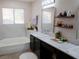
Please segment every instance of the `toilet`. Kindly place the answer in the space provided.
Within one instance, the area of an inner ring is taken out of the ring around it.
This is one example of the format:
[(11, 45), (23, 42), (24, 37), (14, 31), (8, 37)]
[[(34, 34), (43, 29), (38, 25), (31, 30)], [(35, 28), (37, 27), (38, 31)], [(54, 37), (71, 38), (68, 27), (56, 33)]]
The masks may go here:
[(28, 52), (21, 54), (19, 57), (19, 59), (38, 59), (36, 55), (34, 53), (30, 52)]

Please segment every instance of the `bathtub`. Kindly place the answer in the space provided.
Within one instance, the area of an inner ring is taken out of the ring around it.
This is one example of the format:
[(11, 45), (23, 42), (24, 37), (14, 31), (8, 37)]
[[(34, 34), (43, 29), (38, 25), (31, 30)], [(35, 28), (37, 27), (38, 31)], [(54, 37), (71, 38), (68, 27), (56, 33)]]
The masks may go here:
[(1, 40), (0, 41), (0, 55), (8, 54), (12, 53), (19, 52), (29, 49), (30, 48), (29, 44), (30, 46), (30, 39), (29, 39), (26, 37), (18, 37), (16, 38), (9, 38)]

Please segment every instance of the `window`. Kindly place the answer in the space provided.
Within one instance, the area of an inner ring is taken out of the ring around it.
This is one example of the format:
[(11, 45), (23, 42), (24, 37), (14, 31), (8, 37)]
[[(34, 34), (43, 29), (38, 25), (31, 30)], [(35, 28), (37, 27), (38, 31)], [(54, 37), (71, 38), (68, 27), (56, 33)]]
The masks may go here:
[(43, 11), (43, 23), (46, 24), (50, 24), (51, 22), (51, 12)]
[(9, 9), (5, 8), (7, 9), (3, 8), (2, 10), (3, 14), (3, 24), (13, 24), (13, 19), (14, 21), (13, 16), (13, 9)]
[(55, 2), (55, 0), (43, 0), (42, 5), (44, 6), (49, 5)]
[(45, 11), (44, 9), (42, 16), (42, 29), (43, 33), (50, 35), (52, 34), (52, 29), (51, 31), (52, 27), (52, 12), (48, 11)]
[(2, 12), (3, 20), (3, 24), (23, 24), (24, 22), (24, 9), (19, 9), (7, 8), (2, 8)]
[(17, 24), (21, 23), (19, 24), (24, 23), (24, 10), (22, 9), (15, 9), (15, 13), (14, 11), (15, 17), (15, 23)]

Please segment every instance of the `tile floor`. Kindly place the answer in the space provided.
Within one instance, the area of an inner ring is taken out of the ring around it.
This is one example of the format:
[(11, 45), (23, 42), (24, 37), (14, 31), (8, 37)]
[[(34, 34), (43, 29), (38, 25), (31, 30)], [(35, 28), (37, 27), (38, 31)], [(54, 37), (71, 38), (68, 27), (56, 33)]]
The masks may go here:
[(22, 53), (27, 52), (32, 52), (31, 49), (27, 49), (26, 51), (15, 53), (5, 55), (1, 55), (0, 58), (1, 59), (19, 59), (19, 57)]
[(12, 54), (4, 55), (0, 56), (0, 59), (19, 59), (19, 57), (20, 53), (14, 53)]

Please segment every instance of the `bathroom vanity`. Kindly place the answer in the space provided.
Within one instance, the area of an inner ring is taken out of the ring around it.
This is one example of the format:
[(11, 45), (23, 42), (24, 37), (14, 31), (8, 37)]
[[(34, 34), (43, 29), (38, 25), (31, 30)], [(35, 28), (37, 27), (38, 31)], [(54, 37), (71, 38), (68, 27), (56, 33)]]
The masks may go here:
[[(33, 52), (36, 53), (39, 58), (40, 59), (79, 59), (79, 55), (75, 53), (72, 53), (75, 51), (71, 51), (71, 48), (76, 46), (75, 45), (68, 43), (61, 43), (55, 42), (50, 36), (37, 32), (33, 32), (35, 33), (31, 33), (30, 38), (31, 41), (30, 46)], [(77, 53), (78, 53), (78, 52), (77, 51)]]

